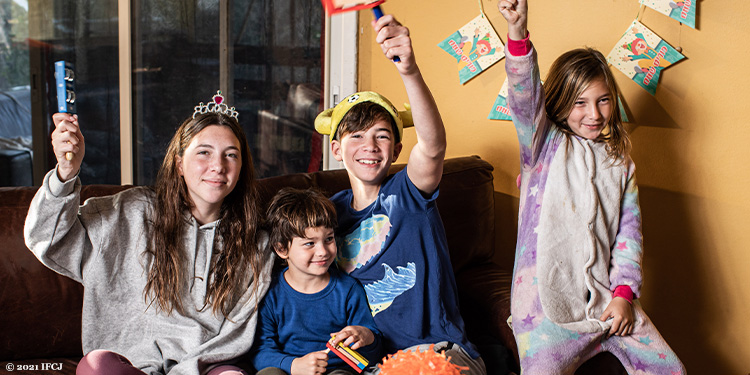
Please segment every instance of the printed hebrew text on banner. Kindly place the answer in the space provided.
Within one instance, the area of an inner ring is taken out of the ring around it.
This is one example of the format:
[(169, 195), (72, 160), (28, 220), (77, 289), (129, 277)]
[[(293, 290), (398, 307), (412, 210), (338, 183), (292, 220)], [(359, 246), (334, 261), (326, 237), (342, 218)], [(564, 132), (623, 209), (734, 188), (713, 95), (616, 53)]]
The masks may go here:
[(507, 102), (508, 90), (508, 82), (507, 78), (506, 78), (497, 97), (490, 113), (487, 119), (494, 120), (512, 120), (511, 113)]
[(460, 83), (463, 84), (479, 74), (504, 57), (504, 45), (485, 16), (480, 15), (438, 44), (438, 46), (456, 59)]
[(608, 62), (649, 92), (654, 95), (662, 71), (686, 57), (678, 52), (671, 46), (638, 21), (634, 21), (607, 57)]
[(699, 0), (640, 0), (640, 4), (645, 5), (682, 23), (692, 28), (695, 28), (696, 11), (697, 1)]

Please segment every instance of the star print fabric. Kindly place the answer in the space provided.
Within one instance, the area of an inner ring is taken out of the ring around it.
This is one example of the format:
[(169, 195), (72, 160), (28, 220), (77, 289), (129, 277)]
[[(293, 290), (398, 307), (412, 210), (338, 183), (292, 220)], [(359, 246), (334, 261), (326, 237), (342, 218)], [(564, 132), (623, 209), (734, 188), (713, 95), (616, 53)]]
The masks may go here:
[(633, 304), (635, 324), (632, 335), (607, 337), (611, 321), (602, 322), (598, 319), (612, 299), (612, 291), (619, 285), (628, 285), (636, 296), (640, 295), (642, 273), (641, 264), (642, 253), (641, 220), (634, 164), (630, 158), (614, 164), (607, 159), (606, 144), (564, 134), (548, 120), (544, 110), (544, 97), (534, 48), (525, 56), (515, 56), (506, 52), (506, 69), (509, 83), (508, 100), (520, 145), (521, 181), (518, 234), (511, 299), (512, 326), (518, 347), (523, 375), (572, 374), (585, 361), (599, 352), (608, 351), (615, 355), (631, 374), (684, 374), (684, 367), (646, 315), (637, 300)]

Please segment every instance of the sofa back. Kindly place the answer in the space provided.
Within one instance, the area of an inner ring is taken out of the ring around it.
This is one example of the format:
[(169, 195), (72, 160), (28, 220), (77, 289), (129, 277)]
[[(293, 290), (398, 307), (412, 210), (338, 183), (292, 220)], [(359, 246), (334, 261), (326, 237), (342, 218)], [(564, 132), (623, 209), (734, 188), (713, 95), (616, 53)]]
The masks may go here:
[[(17, 187), (13, 188), (0, 188), (0, 271), (0, 361), (42, 358), (81, 356), (81, 323), (82, 285), (55, 273), (41, 264), (25, 246), (23, 236), (23, 227), (30, 202), (36, 192), (37, 187)], [(446, 229), (454, 271), (458, 274), (474, 266), (490, 262), (494, 252), (494, 202), (491, 165), (477, 157), (462, 157), (446, 160), (437, 203)], [(282, 187), (318, 187), (329, 195), (350, 187), (346, 170), (335, 170), (266, 178), (259, 181), (261, 201), (265, 203)], [(131, 187), (115, 185), (85, 185), (82, 189), (82, 200), (95, 196), (112, 194)], [(394, 165), (391, 172), (401, 170), (404, 165)]]

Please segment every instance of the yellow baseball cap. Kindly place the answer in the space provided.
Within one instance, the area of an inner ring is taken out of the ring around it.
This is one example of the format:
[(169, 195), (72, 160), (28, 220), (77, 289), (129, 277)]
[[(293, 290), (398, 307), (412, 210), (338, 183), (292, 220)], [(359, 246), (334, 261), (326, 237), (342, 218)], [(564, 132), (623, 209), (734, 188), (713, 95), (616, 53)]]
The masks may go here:
[(400, 140), (403, 136), (403, 127), (414, 126), (409, 104), (403, 104), (406, 110), (399, 112), (388, 99), (377, 93), (369, 91), (365, 91), (352, 94), (345, 98), (334, 107), (321, 112), (315, 119), (315, 128), (318, 133), (325, 135), (329, 135), (332, 140), (336, 133), (339, 123), (352, 107), (363, 102), (372, 102), (381, 106), (390, 114), (397, 126)]

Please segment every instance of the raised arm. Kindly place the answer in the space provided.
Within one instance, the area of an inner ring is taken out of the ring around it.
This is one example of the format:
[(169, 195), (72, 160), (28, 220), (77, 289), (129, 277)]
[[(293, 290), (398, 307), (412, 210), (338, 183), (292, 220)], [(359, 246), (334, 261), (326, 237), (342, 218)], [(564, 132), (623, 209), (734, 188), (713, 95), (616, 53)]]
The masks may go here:
[(403, 26), (391, 15), (386, 15), (372, 23), (377, 34), (376, 40), (380, 45), (386, 57), (391, 59), (395, 56), (399, 56), (400, 62), (394, 64), (400, 74), (408, 96), (417, 137), (417, 143), (414, 147), (409, 157), (407, 171), (409, 178), (419, 190), (429, 195), (436, 190), (442, 176), (446, 145), (446, 138), (445, 129), (435, 101), (416, 63), (409, 34), (409, 29)]
[[(539, 131), (546, 131), (549, 127), (544, 108), (544, 97), (536, 55), (528, 40), (527, 21), (527, 0), (501, 0), (498, 4), (499, 11), (508, 22), (508, 38), (506, 60), (506, 72), (508, 80), (508, 101), (519, 142), (522, 164), (527, 167), (535, 164), (539, 152), (541, 141), (535, 134)], [(535, 147), (534, 140), (538, 142)]]
[[(82, 283), (82, 268), (94, 249), (79, 212), (81, 183), (75, 176), (80, 168), (84, 152), (83, 137), (78, 126), (77, 116), (64, 113), (58, 113), (52, 116), (56, 127), (51, 136), (51, 143), (58, 162), (57, 166), (44, 177), (43, 182), (30, 205), (24, 228), (25, 241), (27, 246), (43, 264), (55, 271)], [(72, 160), (67, 160), (65, 156), (68, 151), (74, 154)]]

